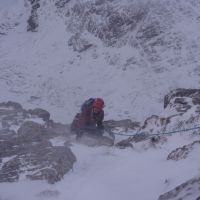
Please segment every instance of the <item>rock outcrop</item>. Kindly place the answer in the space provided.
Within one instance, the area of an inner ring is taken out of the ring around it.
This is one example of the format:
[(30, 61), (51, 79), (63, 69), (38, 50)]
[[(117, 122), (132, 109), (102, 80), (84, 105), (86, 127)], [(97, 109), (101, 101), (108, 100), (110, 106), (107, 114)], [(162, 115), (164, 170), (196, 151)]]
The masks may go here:
[(28, 0), (31, 6), (31, 14), (28, 20), (27, 21), (28, 25), (27, 26), (27, 31), (36, 32), (37, 32), (37, 30), (39, 25), (38, 14), (38, 10), (40, 7), (40, 0)]
[(194, 178), (178, 186), (172, 190), (162, 195), (157, 199), (159, 200), (200, 200), (200, 194), (199, 190), (200, 186), (200, 177), (196, 177), (198, 178)]
[[(63, 146), (53, 146), (49, 140), (57, 136), (70, 134), (66, 126), (58, 123), (54, 123), (50, 118), (50, 114), (46, 111), (39, 108), (32, 110), (24, 110), (20, 104), (13, 102), (5, 102), (0, 104), (0, 123), (1, 121), (0, 132), (0, 182), (12, 182), (17, 181), (24, 176), (32, 180), (46, 180), (50, 183), (54, 183), (61, 180), (66, 173), (71, 170), (76, 159), (75, 155), (72, 152), (69, 147), (69, 143)], [(41, 122), (34, 122), (34, 120)]]
[(187, 158), (187, 157), (192, 151), (195, 147), (199, 148), (200, 150), (200, 141), (196, 141), (188, 145), (184, 145), (183, 147), (178, 148), (173, 151), (168, 155), (167, 160), (174, 160), (176, 161)]

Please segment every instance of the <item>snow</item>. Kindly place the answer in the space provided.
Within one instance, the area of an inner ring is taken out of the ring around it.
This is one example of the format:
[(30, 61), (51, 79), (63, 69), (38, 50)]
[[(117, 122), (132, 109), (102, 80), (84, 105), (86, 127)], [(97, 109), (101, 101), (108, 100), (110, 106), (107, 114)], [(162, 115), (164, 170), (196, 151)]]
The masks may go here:
[[(106, 103), (105, 110), (105, 119), (122, 119), (129, 118), (137, 121), (141, 121), (153, 114), (167, 116), (173, 113), (173, 109), (163, 112), (163, 97), (171, 90), (175, 88), (199, 88), (199, 60), (192, 64), (188, 62), (199, 57), (200, 38), (199, 34), (200, 28), (199, 23), (194, 16), (200, 12), (197, 7), (190, 20), (188, 19), (189, 11), (184, 17), (178, 12), (174, 15), (175, 25), (170, 31), (174, 32), (174, 37), (179, 37), (185, 41), (179, 56), (175, 55), (172, 48), (165, 53), (165, 49), (159, 48), (161, 62), (154, 64), (148, 62), (146, 57), (141, 56), (141, 47), (131, 48), (127, 45), (117, 48), (105, 47), (100, 40), (88, 33), (84, 33), (84, 38), (89, 40), (95, 46), (86, 52), (78, 53), (68, 47), (67, 42), (72, 34), (66, 30), (65, 19), (55, 13), (50, 1), (40, 13), (40, 23), (38, 33), (26, 32), (27, 20), (31, 12), (25, 6), (23, 0), (0, 0), (0, 23), (10, 24), (6, 30), (7, 35), (0, 35), (0, 92), (0, 102), (12, 100), (21, 103), (26, 109), (40, 107), (49, 111), (53, 120), (65, 123), (70, 123), (84, 100), (93, 97), (103, 97)], [(44, 181), (29, 181), (25, 179), (15, 183), (0, 183), (0, 199), (13, 200), (40, 199), (73, 200), (119, 200), (124, 199), (153, 200), (157, 199), (159, 195), (168, 191), (187, 180), (200, 174), (200, 166), (199, 149), (195, 149), (187, 159), (176, 162), (166, 160), (168, 154), (174, 149), (200, 138), (188, 134), (184, 135), (177, 134), (168, 138), (167, 143), (156, 148), (149, 147), (148, 141), (135, 145), (133, 149), (120, 150), (114, 147), (89, 147), (85, 145), (73, 144), (72, 149), (78, 159), (72, 171), (66, 175), (62, 181), (50, 186)], [(59, 146), (64, 144), (64, 138), (59, 137), (51, 140), (53, 146)], [(42, 195), (44, 191), (56, 191), (49, 196)], [(191, 9), (186, 2), (182, 2), (183, 9)], [(129, 58), (134, 59), (130, 65), (126, 65)], [(117, 141), (125, 137), (118, 136)], [(177, 66), (176, 59), (181, 60)], [(43, 123), (35, 118), (35, 122)], [(122, 1), (121, 5), (129, 2)], [(172, 10), (177, 10), (175, 6)], [(187, 53), (191, 49), (191, 54)], [(17, 130), (17, 126), (12, 129)], [(194, 46), (195, 50), (190, 47)]]
[[(200, 170), (199, 165), (200, 159), (197, 152), (194, 151), (189, 157), (184, 160), (178, 161), (179, 162), (166, 160), (168, 154), (177, 147), (187, 144), (198, 138), (187, 135), (182, 136), (178, 135), (168, 137), (168, 142), (158, 148), (151, 148), (144, 150), (142, 142), (135, 145), (133, 149), (130, 148), (122, 150), (114, 147), (89, 147), (79, 144), (73, 144), (72, 149), (77, 158), (77, 162), (71, 172), (65, 176), (63, 180), (53, 185), (49, 185), (45, 182), (41, 181), (31, 182), (26, 180), (22, 180), (17, 183), (1, 183), (0, 192), (0, 197), (3, 199), (10, 199), (21, 200), (29, 198), (30, 200), (35, 199), (46, 199), (45, 196), (37, 195), (45, 191), (56, 191), (57, 196), (51, 195), (47, 198), (61, 200), (67, 199), (72, 200), (94, 199), (99, 200), (103, 199), (108, 200), (134, 199), (151, 200), (157, 199), (159, 195), (171, 189), (187, 180), (200, 174)], [(57, 137), (58, 146), (60, 142)]]
[[(39, 106), (49, 110), (54, 120), (66, 123), (70, 123), (75, 114), (84, 100), (90, 97), (104, 97), (106, 104), (105, 111), (106, 115), (106, 119), (113, 119), (130, 118), (133, 120), (140, 121), (152, 114), (158, 114), (162, 112), (163, 96), (172, 89), (179, 87), (191, 88), (197, 88), (199, 84), (198, 77), (188, 75), (192, 68), (186, 64), (179, 68), (169, 67), (167, 62), (173, 55), (173, 51), (168, 53), (160, 65), (154, 66), (139, 55), (141, 50), (127, 46), (116, 48), (106, 47), (96, 38), (85, 32), (84, 37), (89, 39), (96, 47), (80, 54), (75, 52), (67, 46), (67, 42), (72, 34), (66, 30), (64, 18), (57, 15), (51, 3), (47, 4), (45, 8), (41, 10), (39, 30), (37, 33), (26, 33), (26, 21), (29, 14), (25, 9), (21, 1), (16, 1), (11, 8), (17, 7), (19, 11), (15, 11), (15, 16), (20, 19), (20, 23), (16, 28), (9, 30), (8, 35), (0, 37), (0, 64), (1, 74), (0, 87), (4, 94), (0, 99), (2, 101), (14, 99), (28, 108)], [(179, 32), (186, 26), (188, 31), (195, 29), (191, 37), (198, 38), (199, 28), (194, 21), (190, 22), (182, 20), (177, 26), (175, 30)], [(8, 6), (14, 1), (8, 1), (5, 6), (1, 0), (2, 4), (8, 13), (13, 13), (12, 9)], [(127, 59), (134, 57), (136, 63), (124, 68)], [(154, 69), (159, 71), (164, 68), (164, 73), (155, 73)], [(189, 38), (189, 33), (183, 36)], [(13, 21), (12, 17), (9, 22)], [(185, 45), (189, 45), (188, 41)]]

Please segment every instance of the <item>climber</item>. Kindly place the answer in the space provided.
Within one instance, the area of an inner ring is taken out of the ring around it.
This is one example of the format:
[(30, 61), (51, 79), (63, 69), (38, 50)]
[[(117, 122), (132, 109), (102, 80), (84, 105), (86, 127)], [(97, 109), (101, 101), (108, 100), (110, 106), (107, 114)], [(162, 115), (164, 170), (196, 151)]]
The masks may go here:
[(71, 125), (71, 131), (76, 133), (78, 138), (82, 136), (84, 132), (92, 133), (102, 135), (104, 127), (103, 126), (104, 113), (103, 109), (104, 107), (104, 103), (103, 99), (99, 98), (90, 98), (83, 103), (81, 107), (81, 111), (75, 116), (73, 121)]

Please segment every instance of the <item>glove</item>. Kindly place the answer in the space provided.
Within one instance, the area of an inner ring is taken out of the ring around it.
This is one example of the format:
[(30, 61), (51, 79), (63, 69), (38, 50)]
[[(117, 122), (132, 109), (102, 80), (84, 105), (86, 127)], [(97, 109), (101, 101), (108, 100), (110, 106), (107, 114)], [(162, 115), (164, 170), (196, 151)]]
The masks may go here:
[(104, 127), (105, 126), (101, 125), (97, 127), (97, 129), (102, 130), (104, 130)]

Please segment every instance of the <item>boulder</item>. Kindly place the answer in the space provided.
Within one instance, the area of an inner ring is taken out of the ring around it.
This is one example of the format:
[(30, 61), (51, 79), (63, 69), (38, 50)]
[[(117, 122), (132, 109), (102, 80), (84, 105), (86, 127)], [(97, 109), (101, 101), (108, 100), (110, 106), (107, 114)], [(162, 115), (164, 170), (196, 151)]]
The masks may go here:
[(172, 190), (164, 194), (159, 196), (158, 200), (200, 200), (200, 195), (199, 191), (200, 185), (200, 177), (196, 177), (178, 186)]
[(33, 32), (37, 32), (38, 26), (39, 26), (38, 13), (38, 8), (40, 8), (40, 0), (27, 0), (30, 2), (31, 6), (31, 15), (30, 15), (28, 20), (27, 21), (28, 25), (27, 26), (27, 31)]
[[(24, 176), (32, 180), (46, 180), (50, 183), (54, 183), (61, 180), (66, 173), (72, 169), (73, 165), (76, 160), (75, 156), (67, 145), (61, 146), (52, 146), (50, 139), (59, 135), (64, 135), (67, 131), (69, 127), (60, 123), (56, 123), (49, 119), (51, 115), (46, 111), (39, 108), (27, 111), (23, 109), (20, 104), (11, 102), (0, 103), (0, 118), (2, 122), (0, 129), (0, 182), (13, 182), (18, 181), (20, 177)], [(41, 124), (31, 121), (33, 119), (42, 119), (47, 122)], [(18, 127), (17, 132), (11, 129), (14, 125)]]
[[(187, 97), (192, 99), (193, 104), (196, 105), (200, 105), (200, 90), (198, 89), (190, 89), (178, 88), (180, 89), (176, 89), (172, 91), (164, 97), (164, 108), (166, 108), (172, 101), (174, 98), (174, 103), (177, 104), (181, 104), (184, 108), (184, 106), (188, 107), (189, 106), (189, 102), (185, 99), (183, 99)], [(185, 110), (187, 110), (186, 108)]]
[(167, 160), (174, 160), (176, 161), (187, 158), (187, 157), (192, 151), (196, 146), (200, 148), (200, 141), (196, 141), (188, 145), (184, 145), (183, 147), (178, 148), (174, 150), (168, 155)]
[(28, 111), (29, 115), (30, 113), (32, 117), (38, 117), (44, 120), (45, 121), (49, 121), (50, 117), (50, 113), (49, 112), (45, 110), (40, 108), (35, 108), (37, 109), (29, 109)]
[(79, 34), (76, 34), (70, 38), (68, 42), (68, 45), (71, 46), (72, 46), (73, 50), (78, 52), (82, 52), (87, 50), (93, 46), (93, 45), (88, 42), (87, 40), (80, 38)]
[(45, 128), (45, 127), (35, 122), (29, 121), (25, 121), (18, 130), (17, 133), (20, 141), (21, 140), (23, 142), (39, 142), (43, 140), (46, 140), (50, 135), (50, 134)]
[[(2, 161), (2, 166), (0, 170), (0, 182), (13, 182), (18, 181), (21, 175), (25, 175), (28, 178), (32, 180), (46, 180), (51, 184), (61, 180), (66, 173), (71, 170), (76, 159), (75, 155), (71, 151), (67, 146), (53, 147), (50, 142), (46, 141), (42, 141), (38, 142), (34, 141), (28, 143), (19, 139), (14, 141), (9, 141), (10, 142), (13, 142), (12, 149), (10, 146), (6, 151), (2, 153), (3, 160)], [(4, 146), (9, 142), (3, 141)]]

